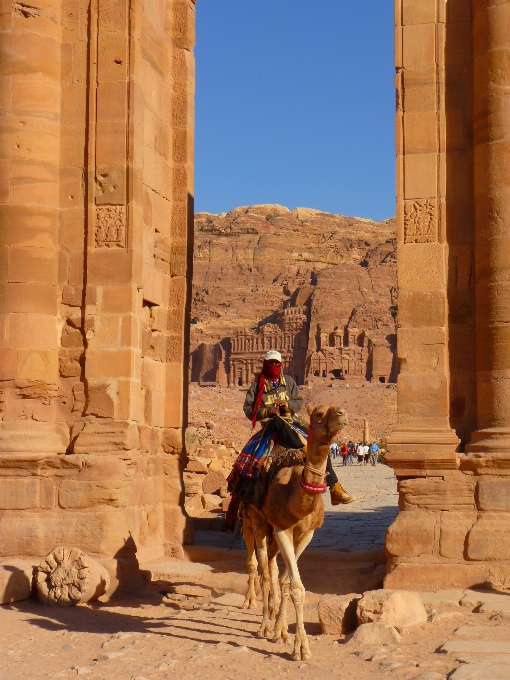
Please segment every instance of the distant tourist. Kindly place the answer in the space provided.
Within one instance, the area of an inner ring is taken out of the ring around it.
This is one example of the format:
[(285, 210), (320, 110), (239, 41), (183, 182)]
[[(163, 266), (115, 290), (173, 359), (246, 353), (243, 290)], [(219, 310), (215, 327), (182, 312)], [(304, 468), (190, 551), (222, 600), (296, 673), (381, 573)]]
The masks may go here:
[(348, 451), (349, 453), (348, 445), (344, 443), (341, 447), (340, 451), (342, 458), (343, 462), (343, 466), (347, 466), (347, 461)]
[(347, 463), (351, 465), (354, 463), (355, 445), (352, 441), (349, 441), (348, 446), (348, 448)]
[(378, 461), (379, 448), (376, 442), (373, 442), (370, 447), (370, 456), (372, 465), (375, 466)]
[(365, 444), (363, 448), (364, 450), (364, 465), (368, 465), (370, 456), (370, 446), (367, 444)]
[(330, 445), (330, 453), (332, 458), (335, 460), (338, 454), (338, 443), (334, 440)]
[(359, 466), (364, 464), (364, 449), (363, 445), (360, 441), (357, 446), (356, 451)]

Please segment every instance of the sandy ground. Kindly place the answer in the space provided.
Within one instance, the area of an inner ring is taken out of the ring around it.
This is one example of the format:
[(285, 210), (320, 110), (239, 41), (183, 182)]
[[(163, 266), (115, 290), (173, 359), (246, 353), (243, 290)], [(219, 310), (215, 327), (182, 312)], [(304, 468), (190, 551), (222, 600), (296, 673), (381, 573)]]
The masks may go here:
[[(188, 605), (188, 610), (163, 602), (163, 596), (157, 590), (146, 592), (140, 599), (119, 603), (83, 605), (68, 609), (45, 607), (33, 599), (0, 608), (0, 629), (1, 633), (0, 672), (2, 680), (13, 680), (44, 677), (53, 678), (70, 678), (84, 674), (92, 680), (153, 680), (179, 678), (192, 680), (206, 677), (212, 680), (272, 680), (289, 677), (312, 679), (366, 680), (383, 678), (433, 680), (443, 679), (460, 666), (463, 671), (480, 666), (480, 660), (501, 661), (501, 655), (476, 652), (482, 639), (504, 651), (510, 638), (510, 622), (493, 613), (473, 613), (470, 606), (441, 605), (436, 610), (444, 613), (443, 620), (409, 628), (399, 644), (359, 648), (348, 640), (320, 634), (316, 604), (308, 603), (305, 609), (305, 622), (313, 658), (305, 662), (293, 662), (290, 658), (291, 647), (277, 645), (256, 635), (260, 619), (260, 610), (248, 612), (237, 607), (218, 604), (213, 601)], [(460, 642), (475, 652), (443, 653), (439, 648), (447, 641)], [(510, 678), (509, 662), (498, 667), (508, 669), (508, 675), (500, 675), (485, 668), (485, 675), (466, 675), (481, 680)], [(164, 590), (160, 582), (154, 587)]]

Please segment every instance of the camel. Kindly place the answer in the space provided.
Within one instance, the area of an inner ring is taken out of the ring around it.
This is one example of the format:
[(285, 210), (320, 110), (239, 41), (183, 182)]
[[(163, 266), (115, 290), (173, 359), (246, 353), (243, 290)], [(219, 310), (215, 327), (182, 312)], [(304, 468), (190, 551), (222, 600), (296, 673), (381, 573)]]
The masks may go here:
[[(310, 542), (316, 529), (322, 526), (324, 519), (324, 505), (321, 495), (326, 489), (325, 479), (329, 445), (333, 438), (348, 422), (345, 410), (337, 406), (318, 406), (313, 409), (309, 406), (310, 425), (305, 464), (281, 468), (271, 482), (260, 510), (253, 505), (244, 506), (242, 513), (243, 537), (247, 547), (248, 588), (244, 608), (255, 607), (255, 584), (258, 568), (260, 576), (263, 604), (263, 616), (258, 635), (262, 637), (272, 637), (276, 643), (286, 643), (289, 639), (286, 615), (289, 597), (293, 601), (296, 612), (296, 632), (292, 659), (297, 660), (309, 659), (311, 655), (303, 621), (303, 610), (305, 591), (298, 570), (297, 561)], [(278, 585), (278, 568), (275, 558), (280, 551), (286, 567)], [(272, 632), (270, 622), (277, 613), (276, 624)]]

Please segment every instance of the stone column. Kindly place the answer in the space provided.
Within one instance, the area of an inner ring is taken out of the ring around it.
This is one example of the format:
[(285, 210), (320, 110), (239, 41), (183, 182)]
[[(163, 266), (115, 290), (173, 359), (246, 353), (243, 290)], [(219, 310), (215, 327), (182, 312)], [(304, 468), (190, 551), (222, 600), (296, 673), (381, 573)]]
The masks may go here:
[(398, 476), (426, 476), (433, 470), (455, 470), (458, 464), (456, 450), (459, 440), (450, 426), (449, 399), (448, 322), (447, 280), (448, 276), (448, 247), (446, 241), (446, 150), (445, 71), (446, 3), (442, 0), (396, 0), (395, 42), (397, 105), (396, 121), (397, 153), (397, 245), (399, 300), (398, 323), (398, 355), (401, 362), (401, 370), (398, 380), (398, 424), (388, 441), (388, 461)]
[(476, 293), (477, 389), (478, 430), (473, 435), (468, 451), (498, 454), (510, 457), (510, 163), (510, 0), (473, 0), (474, 66), (474, 138), (476, 251), (475, 262)]
[(55, 405), (58, 391), (58, 347), (57, 324), (58, 279), (59, 167), (61, 108), (61, 52), (61, 2), (42, 8), (13, 3), (4, 11), (0, 33), (0, 87), (2, 107), (0, 170), (0, 421), (0, 457), (52, 456), (66, 451), (69, 438), (67, 426), (58, 422), (58, 408), (43, 408), (47, 404)]

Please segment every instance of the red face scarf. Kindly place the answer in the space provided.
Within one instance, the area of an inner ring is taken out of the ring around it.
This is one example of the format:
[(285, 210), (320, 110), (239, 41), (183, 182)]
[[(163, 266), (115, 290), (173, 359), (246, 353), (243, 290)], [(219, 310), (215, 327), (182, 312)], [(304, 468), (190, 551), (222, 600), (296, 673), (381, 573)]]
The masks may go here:
[(264, 361), (262, 371), (258, 379), (257, 392), (253, 408), (252, 421), (252, 429), (256, 427), (257, 414), (262, 402), (264, 391), (266, 380), (274, 381), (278, 379), (281, 373), (282, 367), (281, 363), (277, 364), (269, 363), (268, 361)]

